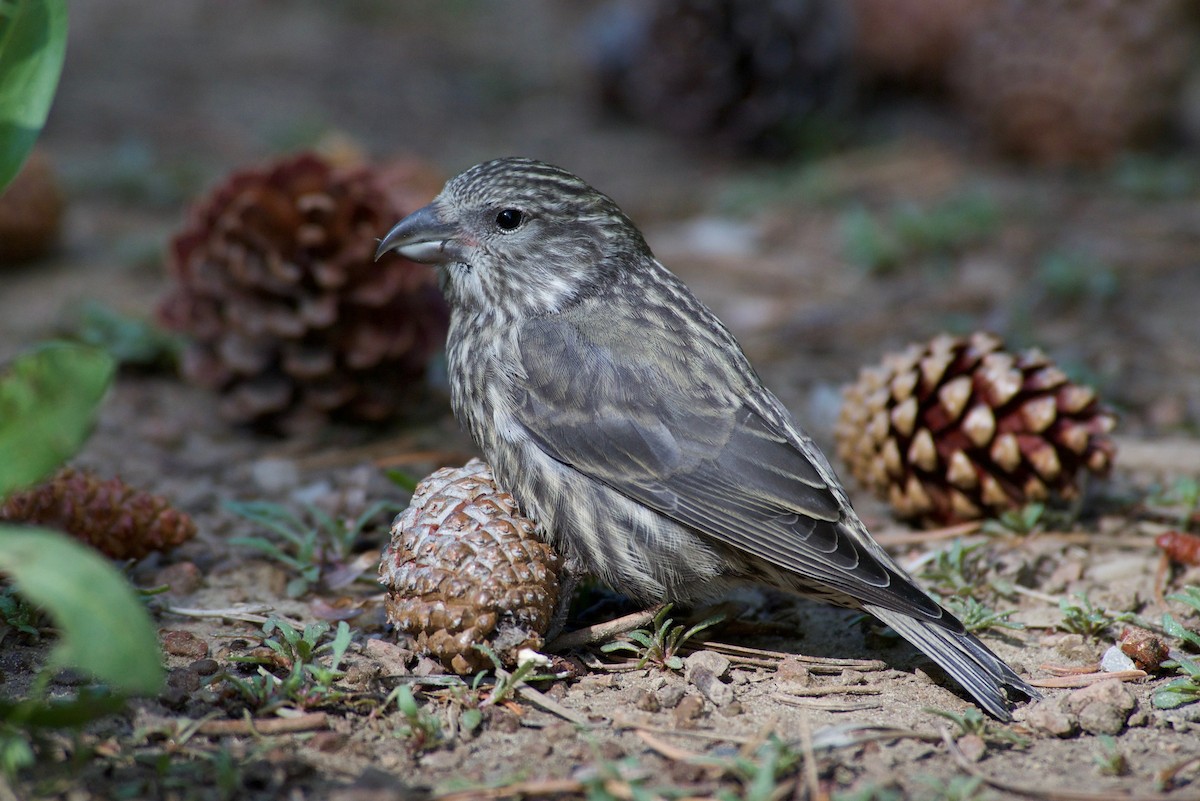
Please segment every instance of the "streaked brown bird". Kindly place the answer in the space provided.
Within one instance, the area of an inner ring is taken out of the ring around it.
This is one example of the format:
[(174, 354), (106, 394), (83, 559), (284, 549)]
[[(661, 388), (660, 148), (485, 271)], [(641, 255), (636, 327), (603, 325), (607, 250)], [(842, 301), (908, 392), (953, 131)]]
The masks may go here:
[(453, 408), (505, 486), (558, 549), (612, 587), (644, 602), (702, 600), (743, 582), (758, 583), (873, 614), (934, 660), (996, 718), (1010, 720), (1006, 690), (1034, 699), (1039, 694), (915, 584), (868, 534), (826, 458), (759, 378), (731, 333), (653, 254), (636, 226), (611, 199), (563, 169), (525, 158), (506, 158), (479, 164), (451, 180), (433, 202), (399, 222), (379, 244), (378, 254), (394, 250), (414, 261), (436, 264), (452, 311), (448, 348)]

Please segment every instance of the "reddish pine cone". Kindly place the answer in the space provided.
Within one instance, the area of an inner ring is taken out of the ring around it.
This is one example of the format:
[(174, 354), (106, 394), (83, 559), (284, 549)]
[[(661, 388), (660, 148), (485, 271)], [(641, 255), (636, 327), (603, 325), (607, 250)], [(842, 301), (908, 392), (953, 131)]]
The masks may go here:
[(978, 19), (961, 48), (954, 69), (961, 107), (999, 151), (1043, 164), (1100, 164), (1155, 133), (1170, 113), (1193, 47), (1194, 30), (1187, 19), (1189, 0), (1011, 0), (992, 4)]
[(977, 519), (1048, 498), (1053, 492), (1064, 498), (1076, 494), (1080, 467), (1101, 475), (1109, 469), (1116, 452), (1109, 435), (1116, 417), (1098, 403), (1093, 390), (1073, 383), (1036, 348), (1015, 356), (1003, 350), (1003, 342), (990, 334), (976, 333), (967, 338), (940, 335), (924, 346), (915, 345), (885, 358), (881, 366), (863, 369), (857, 382), (847, 388), (835, 433), (839, 454), (855, 477), (891, 504), (898, 516), (936, 526)]
[(744, 152), (783, 156), (801, 144), (804, 125), (834, 118), (848, 106), (853, 92), (851, 19), (841, 0), (657, 0), (648, 3), (616, 5), (600, 26), (598, 66), (602, 97), (608, 104), (678, 135), (705, 139)]
[(491, 665), (490, 660), (472, 645), (487, 644), (506, 662), (514, 663), (521, 648), (540, 648), (558, 601), (560, 560), (557, 553), (535, 536), (536, 524), (520, 515), (513, 497), (497, 488), (489, 466), (474, 458), (462, 468), (441, 468), (419, 484), (408, 508), (394, 521), (391, 540), (380, 564), (380, 581), (389, 589), (386, 604), (389, 620), (401, 631), (413, 638), (419, 651), (430, 654), (457, 673), (466, 674)]
[[(275, 425), (336, 415), (359, 420), (380, 420), (394, 415), (408, 404), (431, 356), (443, 346), (448, 317), (433, 271), (389, 253), (374, 263), (377, 238), (419, 205), (389, 176), (386, 184), (365, 167), (336, 167), (317, 155), (304, 154), (236, 173), (191, 211), (188, 221), (171, 243), (167, 267), (177, 283), (159, 307), (164, 323), (192, 337), (183, 359), (183, 372), (190, 380), (223, 393), (221, 413), (232, 421)], [(424, 182), (430, 198), (437, 191)]]
[(50, 161), (43, 151), (35, 149), (11, 183), (0, 191), (0, 264), (14, 264), (38, 258), (49, 250), (58, 237), (65, 203)]
[(63, 530), (113, 559), (139, 559), (155, 551), (167, 550), (193, 537), (197, 527), (188, 515), (172, 507), (165, 498), (132, 488), (118, 478), (102, 480), (89, 472), (65, 467), (48, 481), (30, 489), (11, 494), (0, 506), (0, 519), (46, 526)]

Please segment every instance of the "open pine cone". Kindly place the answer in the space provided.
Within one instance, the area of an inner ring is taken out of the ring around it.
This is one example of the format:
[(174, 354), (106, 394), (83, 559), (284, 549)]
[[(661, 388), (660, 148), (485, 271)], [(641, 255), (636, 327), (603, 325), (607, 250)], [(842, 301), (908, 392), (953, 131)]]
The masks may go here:
[(982, 10), (997, 0), (853, 0), (850, 4), (854, 13), (856, 59), (859, 67), (866, 73), (886, 81), (939, 86), (945, 79), (948, 64), (956, 54), (965, 36), (973, 27)]
[(999, 338), (979, 332), (967, 338), (940, 335), (924, 346), (915, 345), (884, 359), (882, 366), (864, 369), (856, 382), (845, 389), (844, 402), (835, 433), (839, 455), (855, 477), (891, 504), (898, 516), (935, 525), (978, 519), (1056, 495), (1069, 498), (1077, 493), (1080, 468), (1102, 475), (1109, 469), (1116, 452), (1109, 435), (1116, 417), (1098, 403), (1093, 390), (1073, 383), (1037, 349), (1014, 355), (1003, 350)]
[(841, 0), (657, 0), (653, 3), (613, 6), (612, 19), (605, 19), (598, 63), (603, 97), (611, 105), (679, 135), (704, 138), (743, 151), (779, 156), (794, 148), (803, 124), (842, 111), (852, 94), (850, 17)]
[(0, 519), (58, 528), (114, 559), (139, 559), (155, 551), (167, 550), (193, 537), (197, 526), (187, 514), (174, 508), (167, 499), (131, 487), (118, 478), (102, 479), (87, 471), (64, 467), (50, 479), (32, 488), (12, 493), (0, 505)]
[(433, 271), (389, 253), (374, 263), (377, 240), (392, 224), (416, 208), (416, 202), (363, 167), (336, 167), (317, 155), (304, 154), (234, 174), (191, 211), (188, 221), (171, 243), (168, 267), (176, 283), (159, 308), (164, 323), (192, 338), (182, 362), (187, 378), (223, 393), (221, 412), (232, 421), (279, 425), (336, 415), (361, 420), (381, 420), (400, 412), (411, 399), (428, 362), (443, 343), (448, 317)]
[(1187, 16), (1189, 0), (1010, 0), (991, 4), (977, 19), (959, 52), (954, 68), (961, 107), (1000, 151), (1043, 164), (1096, 164), (1108, 161), (1126, 147), (1152, 135), (1170, 113), (1196, 38)]
[(496, 486), (490, 467), (477, 458), (461, 468), (441, 468), (419, 484), (408, 507), (394, 522), (391, 541), (380, 562), (380, 580), (388, 589), (387, 616), (397, 629), (413, 638), (419, 651), (430, 654), (461, 675), (491, 665), (489, 658), (472, 645), (487, 644), (507, 663), (514, 663), (521, 648), (540, 648), (558, 602), (560, 559), (556, 553), (534, 535), (536, 524), (520, 515), (515, 500)]

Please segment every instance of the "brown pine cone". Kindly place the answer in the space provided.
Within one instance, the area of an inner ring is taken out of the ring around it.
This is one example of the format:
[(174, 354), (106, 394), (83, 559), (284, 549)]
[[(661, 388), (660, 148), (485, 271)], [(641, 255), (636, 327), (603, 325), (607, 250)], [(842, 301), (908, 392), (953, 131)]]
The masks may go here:
[(193, 537), (197, 527), (188, 515), (172, 507), (167, 499), (131, 487), (118, 478), (103, 480), (86, 471), (64, 468), (45, 483), (10, 495), (0, 506), (0, 519), (57, 528), (92, 546), (113, 559), (140, 559), (152, 552), (170, 549)]
[(560, 560), (557, 553), (535, 536), (536, 524), (520, 515), (515, 500), (496, 486), (489, 466), (474, 458), (462, 468), (441, 468), (419, 484), (409, 506), (394, 522), (391, 541), (380, 562), (380, 580), (388, 589), (386, 605), (389, 620), (401, 631), (413, 638), (419, 651), (430, 654), (457, 673), (464, 674), (492, 665), (486, 655), (471, 646), (477, 643), (489, 645), (505, 662), (514, 663), (520, 648), (540, 648), (558, 601)]
[(857, 382), (847, 388), (835, 433), (839, 454), (854, 476), (891, 505), (900, 517), (918, 520), (927, 525), (942, 525), (989, 516), (1055, 495), (1075, 496), (1080, 468), (1102, 475), (1109, 469), (1116, 453), (1109, 435), (1115, 424), (1115, 416), (1097, 402), (1093, 389), (1074, 384), (1037, 349), (1014, 355), (1003, 350), (1003, 342), (990, 334), (976, 333), (967, 338), (940, 335), (924, 346), (912, 345), (904, 352), (886, 357), (881, 366), (862, 370)]
[(966, 34), (974, 28), (976, 19), (985, 8), (997, 0), (851, 0), (855, 25), (855, 49), (858, 66), (867, 74), (886, 81), (936, 86), (945, 82), (948, 64), (955, 56)]
[(164, 324), (190, 335), (191, 343), (184, 354), (183, 373), (191, 380), (224, 393), (220, 411), (231, 421), (285, 426), (339, 416), (360, 420), (379, 420), (392, 416), (410, 404), (430, 357), (442, 348), (448, 317), (433, 271), (389, 253), (374, 263), (377, 240), (392, 224), (417, 207), (414, 199), (381, 183), (368, 168), (338, 168), (315, 154), (304, 154), (236, 173), (192, 210), (186, 224), (171, 242), (168, 267), (177, 283), (159, 307)]
[(743, 152), (784, 156), (801, 142), (803, 126), (836, 116), (848, 106), (853, 92), (850, 16), (841, 0), (658, 0), (652, 3), (616, 6), (600, 24), (598, 66), (602, 96), (608, 104), (681, 136), (702, 138)]
[(35, 149), (14, 179), (6, 188), (0, 190), (0, 264), (14, 264), (35, 259), (43, 255), (52, 247), (58, 236), (65, 203), (50, 161), (43, 151)]
[(1193, 48), (1195, 31), (1188, 18), (1188, 0), (1010, 0), (992, 4), (978, 19), (961, 48), (953, 72), (957, 79), (960, 106), (1000, 152), (1045, 164), (1101, 164), (1157, 132), (1170, 113)]

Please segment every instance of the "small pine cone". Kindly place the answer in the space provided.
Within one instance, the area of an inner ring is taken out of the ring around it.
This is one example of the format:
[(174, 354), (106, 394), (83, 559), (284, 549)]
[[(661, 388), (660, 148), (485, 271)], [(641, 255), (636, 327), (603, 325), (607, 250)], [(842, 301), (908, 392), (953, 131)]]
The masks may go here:
[(976, 19), (984, 9), (997, 0), (852, 0), (851, 5), (854, 13), (856, 62), (863, 72), (885, 81), (933, 86), (941, 85), (946, 79), (948, 65), (957, 53), (965, 35), (974, 28)]
[(152, 552), (170, 549), (193, 537), (197, 527), (188, 515), (172, 507), (167, 499), (131, 487), (118, 478), (103, 480), (86, 471), (64, 468), (43, 484), (11, 494), (0, 506), (0, 519), (58, 528), (114, 559), (139, 559)]
[(380, 563), (380, 581), (389, 589), (386, 604), (389, 621), (414, 639), (419, 650), (435, 657), (457, 673), (466, 674), (491, 665), (486, 655), (471, 646), (477, 643), (489, 645), (505, 662), (513, 663), (520, 648), (540, 648), (558, 602), (560, 560), (557, 553), (535, 536), (536, 523), (520, 515), (515, 500), (496, 486), (490, 467), (476, 458), (463, 467), (440, 469), (419, 484), (408, 508), (395, 520), (390, 543)]
[(374, 263), (377, 238), (418, 204), (398, 187), (386, 186), (366, 167), (336, 167), (317, 155), (303, 154), (236, 173), (198, 205), (171, 244), (168, 267), (176, 283), (159, 308), (163, 323), (192, 337), (183, 359), (183, 372), (190, 380), (222, 392), (221, 414), (232, 421), (285, 427), (334, 415), (359, 420), (382, 420), (394, 415), (408, 404), (431, 356), (443, 346), (448, 316), (433, 270), (389, 253)]
[(599, 25), (597, 65), (602, 97), (610, 105), (681, 136), (702, 138), (739, 151), (767, 155), (785, 155), (800, 143), (804, 124), (836, 116), (848, 106), (852, 93), (850, 16), (841, 0), (658, 0), (654, 3), (614, 5)]
[(881, 366), (862, 370), (857, 382), (847, 388), (835, 433), (839, 455), (855, 477), (891, 504), (898, 516), (936, 526), (977, 519), (1057, 495), (1068, 498), (1078, 492), (1077, 479), (1080, 467), (1101, 475), (1109, 469), (1116, 453), (1109, 435), (1115, 424), (1115, 416), (1097, 402), (1093, 389), (1074, 384), (1037, 349), (1014, 355), (1003, 350), (1003, 342), (990, 334), (976, 333), (965, 339), (941, 334), (923, 347), (916, 345), (886, 358)]
[(65, 203), (49, 158), (40, 150), (35, 149), (11, 183), (0, 191), (0, 264), (14, 264), (39, 258), (51, 248), (58, 237)]
[(980, 16), (964, 43), (954, 68), (961, 107), (1000, 152), (1049, 165), (1104, 164), (1128, 146), (1139, 143), (1155, 133), (1171, 112), (1193, 47), (1194, 30), (1187, 19), (1189, 0), (1011, 0), (993, 4)]

